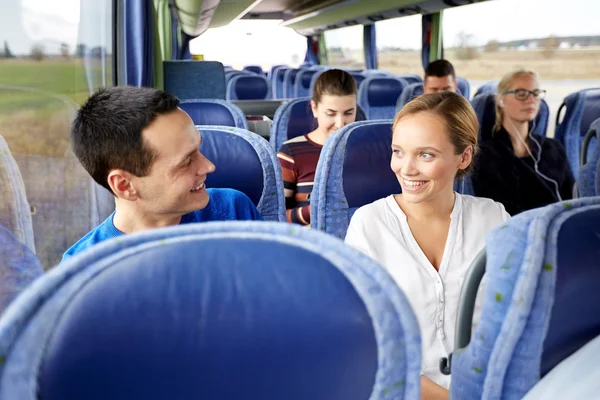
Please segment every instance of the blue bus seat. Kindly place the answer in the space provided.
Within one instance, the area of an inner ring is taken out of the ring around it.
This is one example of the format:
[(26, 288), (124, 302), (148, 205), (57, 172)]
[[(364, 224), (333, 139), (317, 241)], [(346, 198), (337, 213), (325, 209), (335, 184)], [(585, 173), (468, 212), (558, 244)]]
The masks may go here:
[(597, 172), (600, 165), (600, 142), (598, 139), (600, 132), (600, 118), (592, 123), (588, 132), (583, 140), (581, 154), (581, 167), (579, 171), (579, 176), (577, 180), (578, 194), (581, 197), (585, 197), (600, 196), (600, 186), (597, 185), (598, 177)]
[(315, 183), (311, 196), (311, 227), (343, 239), (353, 213), (360, 207), (392, 194), (401, 192), (400, 184), (390, 167), (392, 132), (392, 120), (374, 120), (357, 122), (347, 125), (330, 136), (323, 147), (315, 175)]
[(227, 84), (227, 100), (263, 100), (271, 98), (271, 85), (269, 80), (263, 75), (248, 74), (244, 75), (237, 75), (232, 77)]
[(415, 83), (412, 83), (406, 86), (397, 100), (395, 111), (397, 114), (401, 109), (402, 107), (413, 99), (423, 94), (423, 85), (420, 81)]
[(311, 81), (314, 75), (322, 71), (324, 69), (320, 68), (318, 69), (303, 69), (298, 72), (294, 85), (293, 98), (299, 98), (310, 97)]
[(360, 252), (320, 232), (288, 224), (251, 221), (232, 221), (184, 225), (131, 234), (115, 240), (108, 240), (72, 258), (31, 285), (9, 307), (0, 320), (0, 400), (141, 399), (211, 399), (314, 400), (415, 399), (420, 397), (421, 344), (418, 323), (405, 295), (381, 266)]
[[(556, 118), (555, 138), (565, 147), (566, 153), (574, 176), (578, 176), (580, 163), (581, 144), (592, 122), (600, 117), (600, 88), (592, 88), (579, 91), (571, 94), (565, 98), (557, 113)], [(564, 117), (560, 121), (561, 111), (565, 109)]]
[(20, 242), (24, 244), (35, 253), (34, 233), (30, 206), (28, 202), (24, 184), (19, 168), (4, 138), (0, 135), (0, 224), (7, 228)]
[[(280, 106), (275, 113), (271, 129), (270, 142), (273, 148), (278, 151), (282, 144), (286, 141), (293, 138), (310, 133), (317, 127), (317, 123), (312, 113), (309, 97), (301, 99), (294, 99)], [(366, 120), (366, 116), (361, 107), (357, 105), (356, 121), (361, 121)]]
[(44, 272), (42, 265), (31, 249), (18, 239), (5, 227), (0, 224), (0, 317), (11, 302), (30, 284)]
[(213, 99), (192, 99), (181, 101), (180, 108), (186, 112), (191, 118), (195, 125), (213, 125), (237, 127), (247, 129), (246, 117), (240, 108), (228, 101)]
[(286, 222), (285, 213), (285, 204), (282, 175), (279, 162), (274, 151), (265, 139), (254, 133), (243, 129), (219, 126), (197, 126), (203, 138), (200, 150), (216, 167), (215, 172), (207, 175), (206, 184), (208, 188), (228, 188), (235, 189), (244, 193), (251, 199), (265, 220)]
[(365, 110), (368, 119), (394, 119), (396, 112), (396, 104), (403, 91), (408, 85), (406, 81), (400, 78), (393, 77), (379, 76), (368, 76), (363, 82), (358, 92), (358, 104)]
[(396, 77), (403, 79), (409, 84), (416, 83), (423, 83), (423, 78), (420, 76), (416, 74), (397, 74)]
[(243, 71), (247, 71), (252, 73), (257, 74), (264, 76), (265, 76), (265, 74), (261, 66), (257, 65), (248, 65), (244, 67), (243, 66)]
[[(480, 260), (471, 269), (478, 269), (479, 280), (466, 280), (460, 302), (455, 349), (451, 357), (451, 371), (452, 375), (451, 398), (515, 399), (521, 398), (548, 372), (562, 361), (600, 333), (600, 304), (596, 301), (597, 283), (600, 279), (600, 269), (596, 267), (600, 254), (598, 243), (597, 228), (600, 223), (600, 198), (594, 197), (553, 204), (545, 207), (527, 211), (512, 218), (489, 233), (486, 239), (486, 257)], [(476, 292), (484, 272), (487, 280), (479, 325), (471, 335), (472, 314), (475, 298), (466, 294)]]
[(297, 76), (301, 69), (291, 68), (284, 71), (283, 90), (283, 98), (287, 98), (290, 99), (294, 98), (294, 90)]
[(457, 83), (457, 88), (458, 90), (465, 98), (470, 99), (470, 84), (469, 82), (466, 78), (458, 76), (456, 77)]
[(489, 93), (497, 93), (497, 89), (498, 83), (497, 81), (492, 81), (484, 84), (479, 87), (473, 97), (473, 99), (478, 96), (482, 94)]

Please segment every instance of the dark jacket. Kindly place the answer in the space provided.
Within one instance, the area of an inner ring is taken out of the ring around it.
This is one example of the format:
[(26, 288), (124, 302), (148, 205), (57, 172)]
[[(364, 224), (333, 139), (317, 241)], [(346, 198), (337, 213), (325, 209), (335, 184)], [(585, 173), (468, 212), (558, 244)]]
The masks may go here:
[(514, 215), (523, 211), (547, 205), (559, 201), (556, 194), (557, 188), (562, 200), (572, 199), (573, 192), (574, 178), (569, 166), (563, 146), (553, 139), (531, 134), (541, 144), (541, 157), (536, 143), (530, 138), (528, 143), (531, 151), (535, 158), (539, 158), (538, 171), (558, 183), (558, 189), (555, 184), (544, 179), (535, 172), (535, 163), (530, 156), (519, 158), (515, 154), (508, 132), (504, 128), (493, 134), (492, 138), (480, 143), (480, 153), (476, 158), (472, 177), (473, 187), (476, 196), (490, 198), (503, 204), (509, 214)]

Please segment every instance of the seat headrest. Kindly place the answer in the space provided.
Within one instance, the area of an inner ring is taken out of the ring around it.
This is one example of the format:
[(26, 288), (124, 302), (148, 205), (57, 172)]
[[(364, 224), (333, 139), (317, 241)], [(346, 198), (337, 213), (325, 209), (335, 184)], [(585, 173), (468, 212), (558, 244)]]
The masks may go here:
[(562, 225), (558, 234), (557, 247), (557, 260), (555, 292), (547, 336), (544, 341), (544, 351), (542, 355), (541, 371), (542, 376), (563, 360), (594, 338), (600, 335), (600, 307), (597, 301), (597, 284), (600, 280), (600, 270), (597, 263), (600, 258), (600, 248), (598, 244), (597, 228), (600, 222), (600, 206), (596, 206), (584, 212), (580, 212), (567, 219)]
[(581, 131), (581, 136), (585, 136), (591, 125), (596, 119), (600, 117), (600, 89), (591, 89), (584, 92), (583, 93), (585, 97), (582, 119), (580, 127)]
[(346, 142), (342, 181), (344, 193), (349, 207), (359, 207), (394, 193), (400, 193), (401, 189), (398, 181), (390, 166), (391, 152), (390, 147), (392, 140), (392, 121), (380, 121), (382, 122), (357, 126), (353, 129)]
[(398, 99), (403, 90), (404, 86), (398, 79), (385, 77), (372, 77), (369, 81), (364, 83), (369, 86), (366, 88), (369, 107), (384, 107), (395, 106)]
[(267, 99), (269, 92), (269, 83), (265, 76), (256, 76), (244, 75), (242, 76), (236, 76), (233, 81), (235, 85), (234, 89), (238, 100)]
[(214, 172), (207, 175), (205, 184), (209, 188), (230, 188), (240, 191), (248, 196), (257, 207), (263, 193), (264, 183), (263, 167), (256, 151), (249, 142), (239, 135), (218, 130), (212, 130), (207, 127), (199, 127), (202, 137), (202, 141), (200, 149), (201, 153), (211, 161), (216, 167)]
[[(239, 125), (240, 121), (236, 121), (234, 114), (236, 106), (230, 103), (226, 103), (225, 101), (201, 100), (194, 100), (192, 101), (182, 101), (180, 104), (180, 108), (186, 112), (191, 118), (195, 125), (215, 125), (237, 127), (244, 127)], [(244, 115), (242, 111), (238, 109), (239, 114)]]
[(255, 399), (320, 400), (365, 400), (372, 394), (378, 368), (378, 349), (373, 320), (356, 288), (336, 265), (346, 258), (323, 255), (313, 247), (295, 243), (286, 235), (280, 240), (273, 234), (231, 231), (168, 237), (131, 246), (110, 256), (110, 265), (76, 292), (58, 319), (54, 331), (45, 346), (44, 362), (39, 372), (38, 394), (45, 399), (93, 399), (136, 398), (210, 399), (219, 400), (249, 398)]

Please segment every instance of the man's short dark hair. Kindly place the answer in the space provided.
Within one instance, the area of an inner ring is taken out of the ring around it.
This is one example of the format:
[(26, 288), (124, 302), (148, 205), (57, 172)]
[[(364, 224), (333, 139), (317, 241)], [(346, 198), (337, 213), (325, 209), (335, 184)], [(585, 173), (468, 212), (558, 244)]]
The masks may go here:
[(120, 86), (100, 90), (91, 96), (79, 110), (71, 128), (71, 141), (74, 153), (87, 171), (96, 182), (112, 192), (106, 180), (111, 169), (122, 169), (136, 176), (145, 176), (156, 157), (155, 151), (143, 143), (142, 131), (158, 116), (176, 110), (179, 104), (179, 98), (157, 89)]
[(428, 76), (443, 77), (451, 75), (455, 81), (456, 77), (454, 68), (450, 62), (444, 59), (440, 59), (432, 62), (428, 65), (425, 71), (425, 80)]

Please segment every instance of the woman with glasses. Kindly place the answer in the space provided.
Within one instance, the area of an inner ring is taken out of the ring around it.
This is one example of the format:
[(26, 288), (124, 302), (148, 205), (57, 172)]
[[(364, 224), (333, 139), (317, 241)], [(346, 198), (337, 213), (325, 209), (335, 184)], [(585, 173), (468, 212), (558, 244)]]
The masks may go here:
[(534, 121), (540, 107), (540, 103), (546, 91), (540, 89), (537, 73), (529, 70), (519, 69), (505, 75), (498, 85), (496, 100), (496, 122), (490, 135), (482, 134), (491, 138), (481, 143), (479, 156), (476, 160), (472, 177), (473, 188), (476, 196), (490, 198), (503, 204), (511, 216), (530, 209), (572, 198), (574, 179), (567, 160), (565, 150), (560, 143), (550, 138), (534, 134)]

